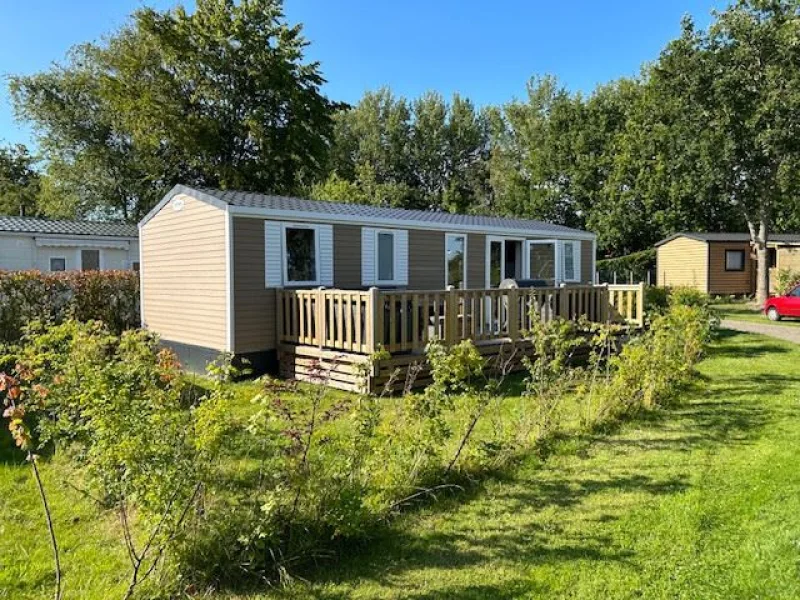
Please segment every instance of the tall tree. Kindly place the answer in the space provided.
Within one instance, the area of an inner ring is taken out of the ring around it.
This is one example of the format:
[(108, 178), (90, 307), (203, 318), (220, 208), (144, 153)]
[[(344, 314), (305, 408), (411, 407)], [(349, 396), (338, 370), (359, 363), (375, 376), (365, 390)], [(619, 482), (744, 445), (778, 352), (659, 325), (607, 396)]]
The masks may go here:
[(768, 289), (768, 264), (766, 243), (774, 226), (796, 215), (800, 176), (800, 59), (800, 3), (796, 0), (742, 0), (719, 14), (707, 32), (696, 30), (690, 18), (684, 21), (682, 36), (668, 46), (654, 67), (652, 82), (666, 91), (665, 97), (676, 104), (694, 127), (677, 140), (677, 153), (686, 156), (693, 152), (700, 158), (699, 163), (717, 184), (730, 209), (738, 211), (746, 221), (757, 256), (757, 301), (764, 303)]
[(450, 104), (437, 93), (428, 93), (409, 103), (405, 98), (396, 98), (387, 87), (374, 92), (367, 92), (358, 104), (337, 114), (328, 180), (311, 189), (314, 197), (425, 209), (467, 211), (484, 202), (483, 197), (487, 192), (487, 168), (488, 130), (485, 118), (470, 101), (455, 94)]
[(40, 185), (40, 175), (34, 168), (36, 160), (30, 154), (27, 148), (21, 144), (0, 148), (0, 214), (5, 215), (28, 216), (38, 216), (41, 212), (37, 203)]
[(140, 219), (168, 188), (177, 182), (280, 193), (292, 193), (313, 182), (324, 166), (331, 135), (333, 106), (319, 91), (323, 81), (318, 64), (304, 62), (304, 42), (299, 25), (289, 25), (283, 16), (281, 0), (198, 0), (195, 11), (189, 15), (181, 6), (165, 13), (146, 8), (134, 13), (132, 23), (100, 45), (88, 44), (72, 49), (67, 64), (36, 75), (15, 77), (10, 81), (18, 115), (34, 123), (42, 150), (49, 161), (48, 171), (63, 190), (77, 198), (76, 213), (100, 212), (134, 221)]

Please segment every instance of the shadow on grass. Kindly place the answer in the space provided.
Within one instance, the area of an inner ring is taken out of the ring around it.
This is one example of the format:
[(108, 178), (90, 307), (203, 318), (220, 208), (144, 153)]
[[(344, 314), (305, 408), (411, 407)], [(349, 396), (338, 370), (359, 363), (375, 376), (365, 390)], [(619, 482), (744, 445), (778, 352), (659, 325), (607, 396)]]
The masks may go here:
[(753, 359), (768, 355), (789, 353), (790, 349), (786, 347), (785, 342), (773, 341), (762, 339), (745, 344), (736, 344), (736, 338), (740, 339), (744, 336), (750, 336), (751, 340), (753, 334), (729, 329), (717, 329), (714, 334), (714, 338), (717, 343), (727, 342), (729, 341), (734, 343), (718, 346), (712, 349), (712, 353), (716, 356), (730, 358), (746, 358)]

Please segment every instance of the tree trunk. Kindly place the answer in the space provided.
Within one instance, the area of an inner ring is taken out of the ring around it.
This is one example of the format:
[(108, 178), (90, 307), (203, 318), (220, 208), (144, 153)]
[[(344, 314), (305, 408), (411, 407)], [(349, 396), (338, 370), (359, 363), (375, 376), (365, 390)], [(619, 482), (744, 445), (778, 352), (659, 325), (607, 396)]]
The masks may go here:
[(756, 274), (756, 296), (755, 301), (759, 306), (763, 306), (768, 297), (769, 287), (769, 270), (767, 245), (768, 235), (768, 225), (766, 219), (762, 217), (756, 228), (756, 223), (748, 222), (748, 226), (750, 230), (752, 243), (756, 252), (757, 265)]

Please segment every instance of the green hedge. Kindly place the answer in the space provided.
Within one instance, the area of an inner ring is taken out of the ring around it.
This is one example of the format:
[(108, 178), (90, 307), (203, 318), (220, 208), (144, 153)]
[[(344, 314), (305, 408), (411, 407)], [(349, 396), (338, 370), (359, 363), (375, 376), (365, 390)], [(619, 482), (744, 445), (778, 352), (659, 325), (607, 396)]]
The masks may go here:
[(20, 339), (24, 326), (35, 320), (60, 323), (71, 317), (80, 321), (96, 320), (104, 322), (115, 334), (140, 325), (139, 301), (139, 280), (138, 273), (131, 271), (71, 271), (56, 273), (44, 273), (37, 271), (0, 271), (0, 342), (13, 342)]

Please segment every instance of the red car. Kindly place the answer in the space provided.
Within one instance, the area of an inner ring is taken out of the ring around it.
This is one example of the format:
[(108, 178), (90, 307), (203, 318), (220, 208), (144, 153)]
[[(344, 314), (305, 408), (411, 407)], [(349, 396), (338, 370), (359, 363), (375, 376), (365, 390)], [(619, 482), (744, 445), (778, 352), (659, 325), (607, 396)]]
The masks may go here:
[(768, 298), (764, 306), (764, 311), (767, 317), (773, 321), (777, 321), (784, 317), (800, 317), (800, 284), (786, 293), (785, 295), (772, 297)]

